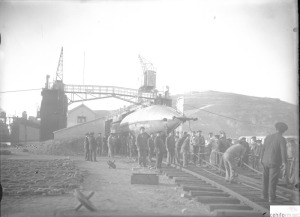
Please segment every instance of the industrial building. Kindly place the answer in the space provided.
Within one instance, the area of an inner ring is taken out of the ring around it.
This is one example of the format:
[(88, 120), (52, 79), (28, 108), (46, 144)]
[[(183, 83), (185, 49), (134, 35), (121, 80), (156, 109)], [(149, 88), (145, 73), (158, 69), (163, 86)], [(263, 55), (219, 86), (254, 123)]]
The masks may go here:
[(66, 128), (58, 130), (53, 132), (55, 141), (56, 140), (73, 139), (80, 138), (84, 138), (85, 134), (88, 132), (93, 132), (96, 134), (100, 133), (104, 134), (105, 126), (105, 117), (101, 117), (84, 123), (83, 123), (71, 126), (71, 127)]
[(40, 126), (39, 122), (31, 120), (28, 120), (26, 116), (25, 117), (23, 116), (22, 118), (16, 117), (13, 118), (13, 122), (11, 125), (11, 144), (23, 144), (29, 142), (35, 142), (40, 140)]

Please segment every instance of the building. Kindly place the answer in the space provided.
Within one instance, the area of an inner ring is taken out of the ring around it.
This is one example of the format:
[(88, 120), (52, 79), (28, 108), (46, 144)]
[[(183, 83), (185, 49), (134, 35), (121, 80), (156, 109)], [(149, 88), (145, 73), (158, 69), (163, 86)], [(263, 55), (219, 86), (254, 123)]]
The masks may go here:
[(61, 140), (70, 139), (83, 138), (87, 132), (93, 132), (95, 133), (95, 137), (98, 133), (102, 133), (103, 136), (105, 129), (105, 122), (106, 118), (105, 117), (101, 117), (84, 123), (79, 124), (53, 132), (54, 134), (54, 140)]
[(106, 118), (110, 113), (110, 111), (104, 110), (93, 110), (83, 104), (82, 104), (78, 106), (69, 111), (68, 110), (67, 123), (67, 128), (64, 128), (53, 132), (55, 141), (56, 140), (69, 139), (73, 139), (80, 138), (84, 137), (87, 132), (94, 132), (96, 136), (100, 131), (103, 135), (104, 134), (105, 128), (105, 122)]
[(96, 119), (110, 114), (110, 112), (105, 110), (93, 110), (83, 104), (82, 104), (78, 106), (69, 111), (68, 110), (67, 119), (67, 128), (80, 124), (88, 122)]
[(0, 108), (0, 142), (6, 143), (10, 141), (9, 129), (7, 123), (7, 121), (6, 112), (4, 111)]
[(11, 143), (14, 144), (25, 143), (29, 142), (38, 141), (40, 140), (40, 123), (36, 121), (28, 120), (24, 117), (20, 118), (19, 117), (15, 117), (13, 118), (13, 122), (11, 125)]

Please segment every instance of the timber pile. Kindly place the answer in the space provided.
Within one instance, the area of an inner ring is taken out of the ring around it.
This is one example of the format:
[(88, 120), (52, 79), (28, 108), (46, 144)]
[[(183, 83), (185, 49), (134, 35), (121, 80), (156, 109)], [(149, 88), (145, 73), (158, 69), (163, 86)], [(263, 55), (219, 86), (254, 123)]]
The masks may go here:
[(44, 142), (34, 143), (27, 144), (25, 147), (29, 150), (29, 152), (36, 154), (54, 155), (67, 156), (71, 156), (82, 155), (84, 152), (83, 143), (83, 139), (77, 139), (75, 140), (57, 140), (59, 141), (53, 140), (49, 140)]

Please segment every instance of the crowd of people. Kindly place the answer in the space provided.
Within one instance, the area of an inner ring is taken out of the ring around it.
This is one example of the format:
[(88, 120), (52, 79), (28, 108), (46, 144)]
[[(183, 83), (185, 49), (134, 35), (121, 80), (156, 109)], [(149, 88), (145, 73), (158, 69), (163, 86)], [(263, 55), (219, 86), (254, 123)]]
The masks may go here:
[(140, 133), (136, 136), (130, 133), (127, 135), (120, 135), (111, 133), (108, 137), (103, 138), (100, 132), (95, 140), (93, 133), (87, 134), (85, 140), (85, 160), (96, 161), (96, 152), (99, 156), (106, 155), (111, 158), (117, 155), (119, 155), (137, 159), (140, 167), (145, 167), (150, 166), (154, 156), (156, 156), (156, 169), (161, 172), (163, 158), (166, 157), (167, 163), (179, 165), (183, 167), (187, 167), (191, 164), (196, 164), (201, 167), (214, 167), (220, 171), (225, 170), (225, 180), (230, 183), (235, 183), (238, 176), (237, 171), (237, 166), (246, 169), (251, 167), (254, 170), (258, 170), (263, 172), (263, 198), (269, 197), (270, 201), (275, 201), (274, 195), (280, 172), (286, 178), (286, 182), (298, 183), (299, 172), (298, 168), (299, 160), (299, 148), (294, 139), (286, 140), (282, 135), (288, 128), (286, 124), (280, 122), (275, 125), (276, 133), (270, 135), (265, 138), (264, 142), (254, 136), (247, 142), (245, 137), (237, 139), (227, 138), (225, 132), (220, 130), (219, 134), (209, 133), (207, 139), (204, 138), (201, 130), (189, 132), (171, 132), (167, 134), (163, 131), (150, 134), (147, 133), (145, 127), (140, 127)]

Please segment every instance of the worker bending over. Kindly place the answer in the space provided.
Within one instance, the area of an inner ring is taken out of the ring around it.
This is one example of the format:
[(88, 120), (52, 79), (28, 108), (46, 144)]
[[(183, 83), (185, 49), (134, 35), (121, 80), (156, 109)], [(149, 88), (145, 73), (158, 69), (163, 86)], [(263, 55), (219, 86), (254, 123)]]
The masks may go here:
[(236, 159), (243, 159), (246, 149), (243, 144), (241, 140), (237, 141), (237, 144), (231, 146), (224, 152), (223, 156), (224, 164), (226, 172), (226, 176), (225, 178), (226, 182), (232, 183), (236, 183), (236, 181), (234, 179), (237, 174), (235, 174), (236, 168)]

